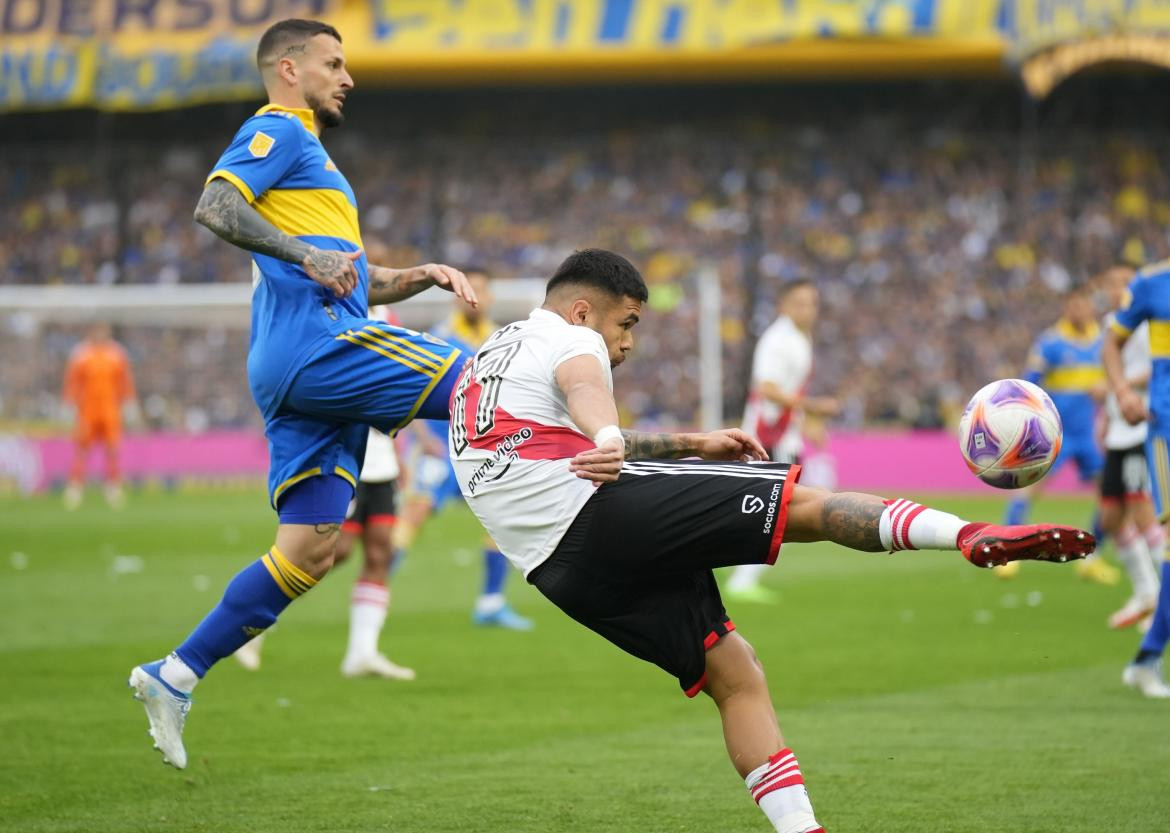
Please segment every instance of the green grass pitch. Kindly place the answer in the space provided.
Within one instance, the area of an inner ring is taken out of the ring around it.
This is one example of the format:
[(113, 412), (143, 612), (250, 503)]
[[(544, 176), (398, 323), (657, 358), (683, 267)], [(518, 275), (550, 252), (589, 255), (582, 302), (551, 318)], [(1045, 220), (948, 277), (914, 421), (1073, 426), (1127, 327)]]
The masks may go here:
[[(132, 495), (124, 512), (108, 512), (93, 492), (82, 511), (66, 515), (55, 498), (0, 500), (0, 831), (275, 833), (279, 831), (524, 832), (574, 831), (734, 833), (769, 829), (724, 756), (716, 711), (707, 699), (685, 700), (672, 678), (625, 655), (563, 616), (513, 574), (509, 596), (538, 626), (528, 634), (475, 629), (468, 614), (480, 577), (477, 527), (463, 508), (448, 510), (428, 529), (395, 578), (392, 608), (382, 644), (392, 658), (419, 670), (416, 683), (341, 679), (339, 672), (354, 565), (349, 563), (289, 610), (268, 641), (263, 669), (252, 675), (227, 660), (200, 685), (186, 734), (190, 765), (183, 773), (162, 765), (147, 736), (145, 715), (124, 686), (129, 668), (172, 649), (215, 601), (229, 576), (268, 547), (274, 522), (261, 493)], [(1088, 585), (1064, 565), (1026, 565), (1018, 579), (1005, 583), (948, 553), (858, 554), (827, 546), (789, 545), (767, 581), (783, 595), (780, 607), (730, 606), (730, 613), (766, 665), (787, 739), (800, 758), (818, 815), (831, 833), (1149, 833), (1170, 829), (1170, 704), (1144, 700), (1119, 685), (1120, 669), (1136, 647), (1136, 634), (1109, 632), (1103, 622), (1128, 590)], [(1037, 506), (1038, 518), (1083, 522), (1087, 501), (1050, 499)], [(998, 519), (1003, 502), (947, 498), (936, 503), (970, 517)]]

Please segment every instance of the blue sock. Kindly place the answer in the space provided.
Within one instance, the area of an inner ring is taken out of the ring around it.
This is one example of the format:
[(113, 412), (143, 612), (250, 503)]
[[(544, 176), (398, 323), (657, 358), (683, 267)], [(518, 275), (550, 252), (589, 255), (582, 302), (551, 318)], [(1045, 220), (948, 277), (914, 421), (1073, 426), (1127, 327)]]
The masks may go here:
[(1142, 641), (1137, 662), (1151, 661), (1161, 657), (1170, 638), (1170, 560), (1163, 560), (1161, 570), (1161, 586), (1152, 624)]
[(509, 567), (508, 559), (498, 550), (484, 548), (484, 561), (485, 571), (482, 595), (502, 594)]
[(1019, 525), (1025, 523), (1030, 507), (1030, 503), (1027, 499), (1021, 498), (1015, 498), (1009, 502), (1005, 515), (1004, 525)]
[(267, 554), (241, 571), (230, 581), (220, 602), (174, 652), (200, 678), (219, 660), (232, 654), (245, 643), (272, 625), (291, 601), (315, 585), (316, 581), (288, 561), (274, 546)]

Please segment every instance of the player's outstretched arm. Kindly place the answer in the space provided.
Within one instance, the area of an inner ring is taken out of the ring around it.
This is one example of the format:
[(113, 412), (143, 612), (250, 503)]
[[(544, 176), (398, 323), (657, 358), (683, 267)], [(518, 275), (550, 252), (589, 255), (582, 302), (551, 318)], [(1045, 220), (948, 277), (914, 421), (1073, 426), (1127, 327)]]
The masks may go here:
[(345, 252), (319, 249), (282, 232), (266, 220), (247, 200), (235, 185), (218, 177), (207, 184), (195, 209), (194, 219), (223, 239), (241, 248), (302, 265), (311, 278), (331, 290), (339, 297), (348, 297), (357, 285), (358, 275), (354, 262), (361, 256), (361, 252)]
[(369, 293), (369, 302), (371, 306), (394, 303), (413, 296), (433, 286), (448, 290), (472, 307), (478, 307), (478, 298), (463, 272), (448, 265), (429, 263), (404, 269), (397, 269), (371, 265), (369, 269), (370, 278)]
[(738, 429), (726, 429), (707, 433), (660, 433), (623, 430), (622, 435), (626, 444), (626, 459), (677, 459), (687, 457), (698, 457), (711, 460), (729, 460), (742, 461), (767, 459), (767, 453), (754, 437)]

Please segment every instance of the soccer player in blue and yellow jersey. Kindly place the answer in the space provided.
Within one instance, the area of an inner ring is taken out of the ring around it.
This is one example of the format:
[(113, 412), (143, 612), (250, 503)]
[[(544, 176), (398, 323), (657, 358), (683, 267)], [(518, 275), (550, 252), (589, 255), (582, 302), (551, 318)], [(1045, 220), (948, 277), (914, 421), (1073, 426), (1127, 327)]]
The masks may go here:
[[(1024, 378), (1043, 388), (1051, 397), (1060, 415), (1063, 426), (1063, 441), (1060, 453), (1052, 468), (1053, 473), (1070, 460), (1076, 464), (1081, 479), (1087, 482), (1095, 480), (1103, 468), (1103, 458), (1095, 436), (1096, 403), (1104, 395), (1104, 375), (1101, 365), (1101, 331), (1096, 319), (1091, 292), (1087, 286), (1075, 286), (1064, 297), (1062, 318), (1040, 335), (1031, 349)], [(1008, 506), (1004, 523), (1010, 526), (1026, 522), (1031, 500), (1039, 492), (1036, 487), (1021, 490)], [(1116, 569), (1098, 559), (1078, 564), (1078, 572), (1086, 578), (1113, 584), (1118, 578)], [(1002, 577), (1011, 577), (1018, 572), (1019, 562), (1013, 562), (995, 570)]]
[(252, 393), (264, 416), (270, 452), (270, 498), (280, 520), (273, 547), (230, 581), (220, 602), (177, 649), (162, 660), (132, 668), (130, 684), (148, 712), (151, 733), (166, 762), (183, 769), (187, 761), (181, 735), (194, 686), (214, 664), (269, 627), (291, 601), (312, 588), (329, 569), (364, 454), (368, 426), (392, 433), (417, 416), (447, 419), (449, 394), (465, 356), (442, 340), (366, 318), (369, 304), (393, 303), (437, 284), (473, 305), (477, 298), (461, 271), (433, 264), (398, 271), (366, 263), (353, 191), (319, 140), (324, 128), (340, 126), (345, 99), (352, 86), (337, 30), (321, 22), (291, 19), (270, 26), (258, 44), (257, 61), (271, 102), (246, 121), (209, 175), (194, 217), (222, 238), (252, 252), (254, 289), (248, 371)]
[[(1126, 378), (1121, 350), (1133, 331), (1144, 321), (1148, 321), (1151, 362), (1149, 394), (1147, 452), (1156, 510), (1161, 521), (1166, 522), (1170, 516), (1170, 260), (1139, 270), (1129, 289), (1130, 296), (1117, 313), (1103, 346), (1103, 361), (1109, 384), (1117, 396), (1119, 408), (1128, 422), (1136, 424), (1147, 418), (1147, 409), (1140, 394)], [(1123, 683), (1139, 690), (1147, 697), (1170, 698), (1170, 686), (1165, 682), (1161, 668), (1161, 660), (1170, 637), (1170, 560), (1162, 560), (1161, 585), (1153, 621), (1134, 660), (1123, 672)]]

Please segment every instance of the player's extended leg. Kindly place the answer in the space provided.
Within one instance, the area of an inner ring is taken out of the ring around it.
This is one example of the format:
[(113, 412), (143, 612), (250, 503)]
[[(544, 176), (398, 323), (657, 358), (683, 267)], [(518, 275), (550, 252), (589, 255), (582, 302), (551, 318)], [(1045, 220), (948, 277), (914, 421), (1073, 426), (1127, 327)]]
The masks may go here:
[(129, 683), (136, 697), (144, 703), (150, 722), (150, 732), (165, 761), (180, 769), (186, 766), (186, 753), (182, 743), (182, 732), (193, 689), (215, 663), (237, 651), (245, 642), (266, 630), (292, 601), (310, 590), (330, 569), (352, 487), (341, 476), (312, 476), (287, 491), (280, 505), (281, 520), (273, 547), (262, 557), (245, 568), (230, 581), (221, 600), (178, 648), (161, 660), (132, 668)]
[(815, 818), (795, 755), (785, 746), (762, 667), (750, 645), (735, 631), (719, 639), (706, 653), (706, 684), (702, 690), (713, 699), (720, 713), (727, 750), (733, 765), (745, 782), (752, 797), (779, 833), (813, 833), (824, 830)]
[(351, 598), (349, 636), (346, 654), (341, 666), (342, 674), (349, 677), (364, 676), (377, 676), (390, 679), (413, 680), (416, 676), (415, 670), (394, 663), (377, 649), (391, 599), (391, 591), (386, 578), (397, 554), (391, 538), (395, 523), (394, 516), (370, 514), (362, 528), (363, 563), (360, 574), (354, 585)]
[(1082, 558), (1093, 550), (1094, 542), (1091, 535), (1075, 528), (1048, 524), (1008, 526), (968, 522), (952, 514), (929, 508), (905, 499), (888, 500), (869, 494), (843, 492), (833, 493), (820, 489), (796, 485), (793, 490), (783, 535), (786, 542), (830, 541), (861, 551), (896, 551), (910, 549), (959, 550), (974, 566), (987, 567), (1018, 560), (1067, 561)]

